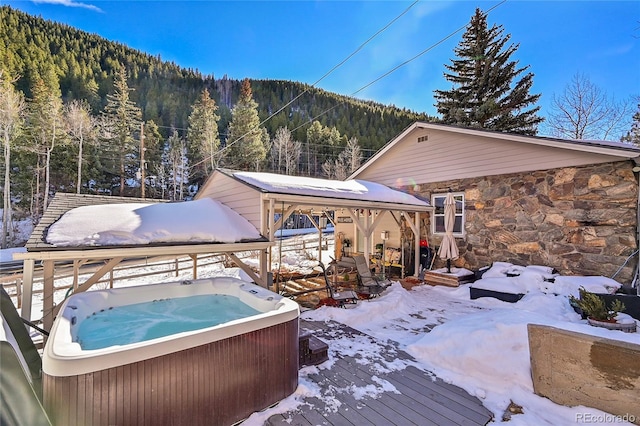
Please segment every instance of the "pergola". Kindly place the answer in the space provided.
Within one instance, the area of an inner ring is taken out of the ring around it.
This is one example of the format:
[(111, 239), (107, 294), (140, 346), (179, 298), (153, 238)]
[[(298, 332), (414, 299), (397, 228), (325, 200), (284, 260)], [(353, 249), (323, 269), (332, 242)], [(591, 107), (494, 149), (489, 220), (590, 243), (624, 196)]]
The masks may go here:
[[(216, 169), (196, 196), (196, 199), (204, 197), (214, 198), (232, 208), (250, 221), (265, 236), (273, 243), (276, 239), (276, 231), (280, 229), (288, 217), (295, 213), (308, 215), (320, 233), (320, 225), (313, 220), (314, 213), (342, 210), (349, 215), (364, 238), (363, 250), (366, 259), (369, 259), (371, 242), (376, 228), (387, 215), (392, 216), (397, 224), (406, 223), (415, 236), (415, 245), (414, 249), (415, 265), (419, 265), (420, 247), (420, 215), (434, 210), (429, 203), (414, 196), (376, 183), (360, 180), (352, 180), (342, 181), (281, 175), (269, 173), (243, 172), (221, 169)], [(262, 276), (266, 276), (266, 268), (270, 263), (269, 253), (265, 251), (260, 263)], [(326, 215), (329, 221), (332, 216)]]
[(122, 203), (152, 203), (160, 201), (125, 197), (98, 196), (58, 193), (53, 199), (41, 221), (34, 230), (26, 246), (27, 252), (14, 254), (14, 259), (23, 261), (23, 284), (21, 317), (31, 321), (34, 273), (36, 262), (41, 262), (43, 269), (43, 328), (49, 330), (57, 313), (57, 308), (54, 304), (54, 282), (57, 266), (72, 264), (76, 284), (80, 268), (87, 264), (101, 264), (88, 279), (74, 288), (74, 292), (85, 291), (120, 264), (128, 260), (162, 257), (191, 257), (194, 263), (193, 274), (195, 279), (197, 274), (197, 256), (204, 254), (225, 254), (240, 268), (258, 283), (265, 284), (265, 278), (254, 273), (252, 269), (238, 258), (235, 253), (256, 250), (263, 252), (273, 243), (266, 240), (235, 243), (193, 243), (145, 245), (122, 247), (78, 247), (60, 248), (47, 243), (45, 239), (46, 229), (67, 211), (80, 206)]

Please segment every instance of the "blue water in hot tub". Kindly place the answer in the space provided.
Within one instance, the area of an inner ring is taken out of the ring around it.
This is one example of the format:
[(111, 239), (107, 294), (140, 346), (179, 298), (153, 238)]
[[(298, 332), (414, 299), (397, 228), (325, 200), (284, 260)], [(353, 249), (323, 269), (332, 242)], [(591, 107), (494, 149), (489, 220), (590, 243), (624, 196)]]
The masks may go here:
[(124, 345), (153, 339), (187, 331), (191, 331), (209, 327), (260, 313), (233, 296), (215, 294), (155, 300), (151, 302), (140, 303), (115, 307), (96, 312), (79, 323), (74, 341), (80, 344), (83, 350), (100, 349), (116, 345)]

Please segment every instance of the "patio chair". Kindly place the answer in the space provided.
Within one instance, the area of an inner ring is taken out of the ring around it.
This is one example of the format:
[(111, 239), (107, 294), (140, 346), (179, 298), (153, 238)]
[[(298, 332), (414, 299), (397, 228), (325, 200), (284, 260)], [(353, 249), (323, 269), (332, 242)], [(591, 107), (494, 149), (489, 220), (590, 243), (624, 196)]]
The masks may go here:
[(391, 283), (387, 280), (380, 280), (371, 272), (364, 256), (362, 255), (357, 255), (352, 257), (354, 258), (358, 274), (358, 286), (356, 290), (359, 293), (365, 295), (370, 298), (375, 297), (384, 291)]
[(352, 290), (347, 290), (337, 291), (332, 287), (328, 278), (325, 266), (320, 260), (319, 265), (322, 269), (326, 287), (329, 295), (329, 303), (324, 304), (329, 304), (334, 306), (345, 307), (350, 304), (356, 304), (359, 298), (357, 293)]

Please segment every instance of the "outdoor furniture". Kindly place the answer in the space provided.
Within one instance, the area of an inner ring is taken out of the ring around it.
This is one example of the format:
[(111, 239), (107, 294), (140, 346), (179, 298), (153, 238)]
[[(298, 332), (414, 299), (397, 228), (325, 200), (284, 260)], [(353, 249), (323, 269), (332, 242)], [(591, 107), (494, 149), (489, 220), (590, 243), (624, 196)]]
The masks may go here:
[(344, 290), (338, 291), (332, 287), (328, 278), (325, 266), (320, 260), (318, 263), (322, 270), (329, 299), (324, 304), (342, 307), (345, 307), (345, 305), (356, 304), (359, 298), (357, 293), (352, 290)]
[(0, 333), (0, 358), (2, 362), (2, 370), (0, 370), (0, 382), (4, 388), (1, 397), (0, 424), (21, 424), (39, 426), (50, 426), (51, 423), (42, 405), (42, 362), (37, 349), (15, 307), (4, 287), (0, 285), (0, 311), (1, 321), (4, 325), (4, 333)]
[(387, 280), (381, 281), (372, 273), (367, 264), (365, 257), (362, 255), (357, 255), (352, 258), (355, 260), (356, 267), (358, 274), (358, 286), (356, 290), (359, 293), (367, 296), (368, 297), (375, 297), (384, 291), (391, 283)]
[(451, 268), (451, 272), (447, 272), (447, 268), (444, 268), (432, 271), (426, 271), (424, 275), (424, 280), (427, 284), (434, 285), (442, 285), (452, 287), (457, 287), (462, 284), (474, 282), (476, 277), (474, 272), (463, 268)]

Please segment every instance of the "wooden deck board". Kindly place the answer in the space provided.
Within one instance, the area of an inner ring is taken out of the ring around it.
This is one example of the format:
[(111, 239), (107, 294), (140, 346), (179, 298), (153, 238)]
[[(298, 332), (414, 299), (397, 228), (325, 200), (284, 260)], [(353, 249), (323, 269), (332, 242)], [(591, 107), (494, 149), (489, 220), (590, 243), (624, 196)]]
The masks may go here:
[[(268, 425), (327, 425), (331, 426), (392, 425), (486, 425), (492, 418), (492, 413), (482, 405), (480, 401), (460, 388), (442, 381), (431, 374), (411, 365), (401, 370), (388, 371), (374, 362), (359, 362), (358, 356), (347, 356), (331, 350), (332, 336), (339, 332), (340, 336), (368, 338), (383, 348), (378, 355), (381, 363), (397, 360), (415, 361), (412, 357), (392, 343), (375, 341), (375, 339), (345, 325), (333, 322), (314, 322), (301, 320), (300, 328), (312, 332), (317, 337), (328, 343), (331, 365), (326, 368), (321, 367), (305, 376), (320, 388), (321, 398), (309, 397), (295, 411), (271, 416)], [(370, 395), (354, 397), (353, 387), (363, 389), (372, 384), (377, 390)], [(395, 390), (380, 390), (380, 380), (388, 382)]]

